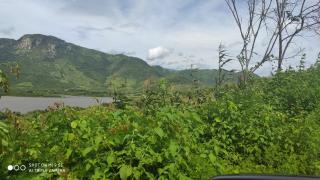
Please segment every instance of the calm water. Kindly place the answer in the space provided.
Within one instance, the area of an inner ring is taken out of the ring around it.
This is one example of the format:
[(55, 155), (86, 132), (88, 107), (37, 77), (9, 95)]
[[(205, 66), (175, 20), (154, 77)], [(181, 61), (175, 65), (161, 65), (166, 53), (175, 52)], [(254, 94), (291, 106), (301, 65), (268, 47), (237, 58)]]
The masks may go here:
[[(4, 111), (6, 108), (12, 111), (17, 112), (25, 113), (36, 110), (44, 110), (48, 108), (48, 106), (53, 106), (55, 102), (59, 103), (63, 102), (65, 106), (79, 107), (83, 107), (83, 108), (98, 104), (96, 99), (93, 97), (76, 96), (56, 97), (26, 97), (6, 96), (2, 96), (0, 99), (0, 111)], [(108, 103), (112, 102), (112, 98), (108, 97), (101, 97), (97, 98), (100, 102), (101, 103)]]

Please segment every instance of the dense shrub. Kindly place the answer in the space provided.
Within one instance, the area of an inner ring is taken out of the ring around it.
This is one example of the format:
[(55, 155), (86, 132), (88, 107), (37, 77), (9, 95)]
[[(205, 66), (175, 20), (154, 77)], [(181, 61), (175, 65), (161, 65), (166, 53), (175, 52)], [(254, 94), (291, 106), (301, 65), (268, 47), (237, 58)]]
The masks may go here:
[(116, 106), (97, 106), (86, 109), (78, 109), (66, 107), (46, 112), (35, 112), (23, 116), (14, 114), (6, 114), (4, 123), (0, 122), (0, 131), (3, 142), (9, 142), (6, 147), (1, 148), (1, 168), (6, 169), (7, 164), (27, 164), (31, 162), (62, 162), (65, 173), (33, 173), (9, 171), (2, 172), (1, 176), (20, 178), (30, 177), (44, 179), (50, 178), (115, 179), (207, 179), (215, 175), (238, 173), (251, 173), (303, 175), (320, 175), (320, 96), (320, 78), (319, 67), (314, 67), (305, 71), (280, 73), (271, 78), (259, 79), (255, 80), (245, 88), (239, 88), (233, 85), (228, 85), (215, 91), (195, 89), (185, 94), (171, 90), (163, 80), (158, 89), (146, 92), (137, 102), (117, 108)]

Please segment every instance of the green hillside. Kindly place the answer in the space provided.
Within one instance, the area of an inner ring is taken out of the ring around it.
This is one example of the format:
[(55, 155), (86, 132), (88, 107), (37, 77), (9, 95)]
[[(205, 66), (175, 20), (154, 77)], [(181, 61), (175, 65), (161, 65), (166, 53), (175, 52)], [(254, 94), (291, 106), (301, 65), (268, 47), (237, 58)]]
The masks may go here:
[[(94, 92), (105, 92), (112, 84), (125, 82), (130, 91), (134, 91), (142, 87), (144, 81), (148, 79), (153, 79), (166, 78), (171, 84), (178, 85), (188, 85), (192, 83), (194, 79), (198, 79), (200, 83), (205, 86), (212, 86), (217, 75), (217, 70), (186, 70), (180, 71), (170, 70), (157, 66), (152, 67), (142, 60), (138, 58), (121, 55), (113, 55), (82, 47), (69, 43), (55, 37), (38, 34), (26, 35), (17, 40), (0, 38), (0, 60), (1, 68), (8, 72), (10, 65), (19, 64), (21, 68), (21, 74), (19, 79), (12, 77), (10, 79), (11, 88), (10, 90), (11, 94), (29, 95), (58, 94), (74, 94)], [(228, 75), (230, 80), (237, 80), (237, 76), (233, 73), (225, 71)]]

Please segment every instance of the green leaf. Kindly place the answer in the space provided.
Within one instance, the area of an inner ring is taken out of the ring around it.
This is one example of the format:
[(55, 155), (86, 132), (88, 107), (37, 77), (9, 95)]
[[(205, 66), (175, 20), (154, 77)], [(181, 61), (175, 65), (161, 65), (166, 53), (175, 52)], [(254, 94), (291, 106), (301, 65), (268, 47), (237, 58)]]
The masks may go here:
[(115, 162), (115, 157), (113, 153), (112, 153), (110, 154), (109, 154), (107, 158), (107, 162), (109, 166), (114, 162)]
[(72, 133), (68, 133), (68, 140), (71, 141), (75, 138), (75, 135)]
[(87, 127), (87, 122), (83, 120), (82, 119), (79, 123), (80, 128), (82, 129), (86, 129)]
[(221, 118), (220, 117), (216, 117), (215, 120), (217, 122), (222, 122)]
[(163, 130), (159, 127), (158, 127), (154, 129), (155, 133), (161, 138), (165, 137), (163, 136), (165, 135)]
[(82, 155), (85, 156), (90, 152), (92, 151), (92, 147), (88, 147), (83, 150), (82, 151)]
[(8, 128), (6, 124), (0, 121), (0, 133), (7, 134), (9, 132), (7, 128)]
[(69, 158), (72, 153), (72, 149), (67, 149), (66, 157)]
[(91, 167), (91, 164), (89, 163), (85, 165), (87, 166), (85, 168), (87, 172)]
[(130, 175), (131, 177), (132, 172), (132, 168), (130, 166), (126, 165), (125, 165), (121, 167), (119, 171), (120, 176), (121, 180), (126, 180)]
[(141, 173), (139, 170), (135, 169), (134, 169), (133, 173), (135, 178), (138, 179), (140, 179)]
[(201, 119), (197, 113), (192, 113), (192, 117), (195, 121), (199, 122), (202, 122)]
[(216, 144), (214, 147), (214, 151), (216, 155), (219, 153), (220, 149)]
[(212, 163), (216, 163), (216, 156), (214, 156), (211, 152), (209, 155), (209, 158)]
[(75, 121), (71, 122), (71, 126), (72, 128), (76, 128), (78, 124), (76, 123), (78, 122)]
[(200, 153), (200, 157), (203, 158), (207, 158), (207, 155), (202, 153), (201, 155)]
[(179, 179), (180, 180), (192, 180), (192, 179), (184, 175), (184, 174), (181, 173), (178, 175)]
[(171, 143), (170, 141), (169, 150), (170, 154), (171, 152), (171, 155), (176, 155), (178, 149), (178, 145), (176, 143), (172, 141)]
[(6, 140), (2, 139), (2, 145), (6, 147), (8, 146), (8, 142)]
[(102, 142), (103, 138), (103, 136), (99, 135), (101, 136), (97, 136), (95, 139), (95, 145), (97, 146)]

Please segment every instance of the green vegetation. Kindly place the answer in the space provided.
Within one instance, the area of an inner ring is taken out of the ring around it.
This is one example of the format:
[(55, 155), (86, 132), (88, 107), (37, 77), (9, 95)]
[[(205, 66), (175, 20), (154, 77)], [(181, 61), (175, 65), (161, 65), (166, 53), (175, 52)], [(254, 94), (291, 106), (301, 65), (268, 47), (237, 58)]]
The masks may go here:
[[(187, 86), (191, 84), (194, 78), (198, 79), (202, 86), (212, 86), (217, 75), (217, 70), (190, 70), (178, 71), (165, 69), (158, 66), (152, 67), (142, 60), (138, 58), (130, 57), (123, 55), (113, 55), (104, 53), (94, 50), (81, 47), (64, 41), (55, 37), (37, 34), (25, 35), (18, 40), (8, 39), (0, 39), (0, 64), (16, 63), (21, 66), (21, 75), (19, 79), (14, 78), (10, 78), (10, 90), (9, 95), (36, 96), (56, 96), (61, 94), (76, 95), (84, 95), (105, 96), (111, 93), (106, 91), (112, 89), (110, 82), (114, 79), (126, 79), (128, 91), (132, 93), (141, 92), (140, 90), (144, 82), (149, 79), (159, 80), (161, 78), (166, 78), (170, 82), (179, 85)], [(228, 76), (228, 81), (237, 81), (238, 74), (227, 71), (223, 72)], [(8, 73), (11, 69), (1, 64), (0, 68)], [(191, 71), (195, 71), (193, 77), (191, 77)]]
[(215, 175), (235, 173), (253, 173), (295, 175), (320, 175), (320, 118), (320, 66), (316, 65), (306, 70), (279, 72), (271, 78), (253, 78), (243, 87), (234, 83), (224, 84), (213, 89), (201, 88), (196, 84), (186, 92), (182, 93), (176, 90), (164, 79), (156, 83), (145, 83), (145, 91), (138, 100), (128, 102), (124, 101), (121, 106), (116, 105), (98, 106), (80, 110), (68, 107), (62, 107), (46, 112), (33, 113), (22, 116), (8, 112), (3, 114), (0, 130), (2, 140), (0, 160), (2, 170), (6, 169), (9, 164), (27, 164), (31, 162), (54, 163), (62, 162), (66, 171), (61, 173), (33, 173), (9, 171), (1, 171), (0, 177), (22, 179), (31, 178), (46, 179), (50, 178), (73, 179), (207, 179)]

